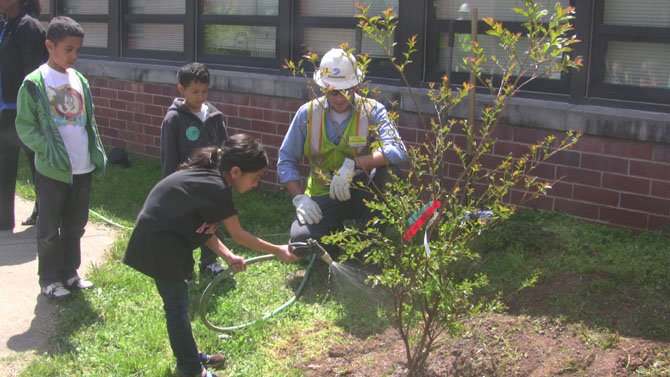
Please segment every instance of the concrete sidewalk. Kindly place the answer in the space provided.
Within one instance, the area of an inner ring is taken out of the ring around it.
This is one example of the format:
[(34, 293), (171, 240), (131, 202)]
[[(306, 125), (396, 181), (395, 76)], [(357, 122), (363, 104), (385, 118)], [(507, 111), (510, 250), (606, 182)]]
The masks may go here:
[[(34, 226), (24, 226), (19, 224), (31, 214), (33, 203), (16, 197), (15, 202), (15, 217), (17, 225), (13, 231), (0, 231), (0, 327), (0, 376), (14, 376), (23, 365), (36, 354), (45, 352), (48, 348), (47, 342), (52, 330), (55, 315), (60, 307), (40, 294), (37, 272), (36, 230)], [(82, 263), (79, 273), (85, 276), (88, 269), (93, 265), (104, 263), (104, 255), (115, 239), (116, 234), (113, 228), (89, 221), (82, 239)]]

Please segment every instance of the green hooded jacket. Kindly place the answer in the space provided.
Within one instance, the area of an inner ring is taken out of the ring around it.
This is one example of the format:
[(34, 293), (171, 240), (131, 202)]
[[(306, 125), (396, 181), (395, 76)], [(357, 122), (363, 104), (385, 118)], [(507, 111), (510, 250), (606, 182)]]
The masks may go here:
[[(72, 169), (68, 154), (59, 130), (53, 119), (42, 74), (38, 68), (27, 76), (20, 87), (17, 99), (17, 107), (16, 128), (19, 137), (26, 146), (35, 152), (35, 162), (36, 170), (41, 174), (52, 179), (68, 183), (72, 182)], [(94, 108), (89, 84), (85, 77), (75, 70), (82, 83), (87, 119), (85, 127), (88, 135), (88, 147), (91, 160), (103, 178), (104, 176), (107, 159), (100, 137), (94, 115)]]

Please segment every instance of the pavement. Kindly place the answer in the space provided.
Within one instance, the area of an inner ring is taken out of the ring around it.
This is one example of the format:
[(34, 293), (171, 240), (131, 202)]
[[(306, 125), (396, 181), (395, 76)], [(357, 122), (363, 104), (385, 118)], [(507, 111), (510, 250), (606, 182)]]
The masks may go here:
[[(40, 293), (37, 270), (36, 228), (19, 224), (31, 214), (33, 202), (15, 197), (15, 212), (16, 226), (13, 231), (0, 231), (0, 376), (14, 376), (32, 358), (47, 351), (49, 338), (53, 330), (53, 323), (60, 307)], [(83, 276), (94, 266), (104, 264), (105, 254), (116, 238), (116, 231), (111, 227), (89, 221), (82, 239), (82, 263), (78, 273)]]

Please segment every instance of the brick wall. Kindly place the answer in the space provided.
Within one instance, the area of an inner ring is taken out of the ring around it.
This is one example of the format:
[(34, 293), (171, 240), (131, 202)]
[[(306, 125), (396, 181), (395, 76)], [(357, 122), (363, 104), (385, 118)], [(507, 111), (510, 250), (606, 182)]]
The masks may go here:
[[(623, 226), (635, 229), (656, 229), (670, 226), (670, 144), (639, 142), (584, 135), (574, 149), (560, 153), (541, 166), (536, 173), (543, 178), (560, 180), (546, 196), (527, 203), (529, 207), (564, 212), (586, 220)], [(96, 117), (106, 146), (122, 147), (136, 154), (158, 157), (160, 146), (160, 126), (165, 112), (177, 93), (175, 85), (155, 84), (94, 77), (89, 76), (96, 106)], [(295, 112), (304, 100), (210, 90), (209, 99), (225, 116), (229, 133), (247, 132), (259, 138), (266, 145), (270, 161), (270, 167), (264, 179), (264, 189), (278, 189), (276, 172), (277, 152)], [(552, 132), (539, 129), (501, 125), (497, 131), (498, 140), (492, 155), (487, 157), (492, 161), (511, 152), (523, 152), (528, 145), (542, 138)], [(401, 115), (399, 130), (404, 141), (410, 144), (420, 143), (422, 136), (420, 120), (415, 114), (405, 113)], [(445, 170), (447, 179), (457, 174), (457, 165), (449, 163)], [(519, 201), (521, 194), (515, 191), (512, 199)], [(302, 165), (303, 174), (308, 168)]]

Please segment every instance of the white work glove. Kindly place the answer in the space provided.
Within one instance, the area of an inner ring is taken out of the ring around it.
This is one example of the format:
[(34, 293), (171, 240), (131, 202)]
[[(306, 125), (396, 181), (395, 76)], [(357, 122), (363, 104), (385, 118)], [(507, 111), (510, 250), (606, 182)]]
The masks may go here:
[(350, 190), (350, 183), (354, 175), (355, 161), (346, 157), (344, 162), (336, 174), (333, 175), (330, 186), (330, 198), (341, 201), (345, 201), (351, 199)]
[(304, 194), (299, 194), (293, 198), (292, 202), (296, 209), (296, 213), (299, 221), (303, 224), (318, 224), (321, 220), (323, 216), (319, 205), (308, 196)]

